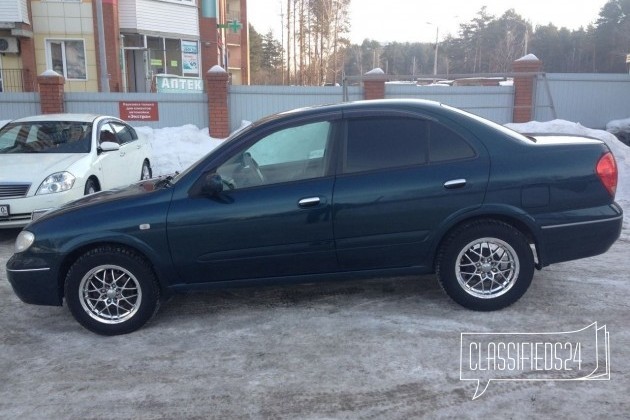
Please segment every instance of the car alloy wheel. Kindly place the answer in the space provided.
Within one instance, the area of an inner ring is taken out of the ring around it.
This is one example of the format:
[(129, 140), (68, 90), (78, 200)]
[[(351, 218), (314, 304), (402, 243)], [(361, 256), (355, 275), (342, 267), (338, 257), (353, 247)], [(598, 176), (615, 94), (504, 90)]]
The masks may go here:
[(467, 308), (482, 311), (497, 310), (513, 304), (525, 293), (532, 281), (534, 270), (533, 252), (525, 235), (514, 227), (504, 222), (493, 220), (479, 220), (463, 224), (449, 234), (440, 248), (436, 262), (436, 270), (440, 284), (444, 290), (454, 301)]
[(99, 334), (108, 335), (125, 334), (139, 329), (153, 317), (159, 306), (159, 288), (156, 277), (148, 261), (135, 251), (121, 246), (101, 246), (90, 250), (77, 259), (67, 273), (64, 288), (66, 302), (72, 314), (79, 323), (89, 330)]
[(88, 315), (100, 322), (110, 324), (115, 324), (123, 322), (135, 315), (142, 302), (142, 290), (138, 281), (134, 275), (124, 268), (116, 265), (103, 265), (96, 267), (85, 274), (79, 286), (79, 298), (81, 305)]
[(462, 249), (457, 258), (456, 275), (458, 281), (463, 290), (475, 297), (484, 299), (498, 297), (508, 292), (513, 286), (519, 274), (520, 266), (518, 256), (512, 247), (506, 242), (496, 238), (482, 238), (471, 242)]

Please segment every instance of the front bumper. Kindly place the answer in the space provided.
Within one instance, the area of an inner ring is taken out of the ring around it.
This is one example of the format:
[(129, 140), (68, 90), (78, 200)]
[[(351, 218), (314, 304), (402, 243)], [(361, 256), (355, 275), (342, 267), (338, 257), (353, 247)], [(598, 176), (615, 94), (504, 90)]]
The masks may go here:
[(62, 306), (62, 291), (58, 282), (55, 269), (43, 261), (35, 260), (23, 256), (23, 254), (14, 254), (7, 263), (6, 267), (8, 280), (17, 296), (25, 303), (41, 305), (58, 306)]
[(19, 198), (6, 199), (0, 198), (0, 204), (9, 206), (10, 210), (10, 217), (0, 217), (0, 228), (15, 228), (24, 227), (33, 220), (33, 213), (45, 211), (59, 207), (64, 204), (84, 196), (82, 189), (76, 185), (72, 189), (57, 193), (40, 195), (36, 195)]

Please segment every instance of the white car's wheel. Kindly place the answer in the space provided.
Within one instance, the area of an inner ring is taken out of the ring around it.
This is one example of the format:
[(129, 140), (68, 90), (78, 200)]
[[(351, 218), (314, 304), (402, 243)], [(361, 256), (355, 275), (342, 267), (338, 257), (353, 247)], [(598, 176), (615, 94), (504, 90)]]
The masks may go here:
[(146, 180), (151, 178), (152, 176), (152, 170), (150, 164), (146, 159), (143, 163), (141, 171), (141, 175), (140, 179), (142, 180)]
[(95, 193), (99, 191), (99, 187), (97, 182), (93, 179), (91, 178), (86, 181), (86, 183), (84, 189), (84, 195), (87, 195)]

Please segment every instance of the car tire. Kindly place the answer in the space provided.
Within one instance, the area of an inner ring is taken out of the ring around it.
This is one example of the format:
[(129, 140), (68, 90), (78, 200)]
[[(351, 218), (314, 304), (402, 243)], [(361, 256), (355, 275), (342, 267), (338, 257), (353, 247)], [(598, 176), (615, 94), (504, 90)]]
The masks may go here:
[(526, 237), (513, 226), (499, 221), (489, 220), (482, 220), (465, 224), (449, 234), (440, 249), (437, 260), (436, 269), (439, 281), (443, 289), (455, 302), (469, 309), (480, 311), (489, 311), (501, 309), (515, 303), (528, 289), (532, 281), (535, 263), (532, 250)]
[(95, 193), (99, 191), (99, 187), (97, 182), (92, 178), (89, 178), (86, 182), (84, 189), (84, 195), (87, 195)]
[(143, 163), (141, 171), (141, 175), (140, 180), (146, 180), (151, 178), (152, 176), (152, 170), (150, 164), (146, 159)]
[(102, 246), (93, 249), (82, 255), (71, 267), (65, 279), (64, 290), (66, 302), (74, 318), (86, 329), (101, 335), (118, 335), (132, 332), (142, 327), (154, 316), (159, 307), (159, 287), (154, 273), (148, 262), (138, 254), (124, 247)]

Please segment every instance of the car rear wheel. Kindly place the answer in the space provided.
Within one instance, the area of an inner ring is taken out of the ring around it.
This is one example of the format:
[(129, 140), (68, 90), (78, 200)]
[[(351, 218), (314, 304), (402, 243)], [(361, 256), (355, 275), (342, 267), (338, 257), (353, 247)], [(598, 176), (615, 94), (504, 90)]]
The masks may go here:
[(65, 279), (65, 298), (72, 315), (82, 326), (95, 333), (105, 335), (116, 335), (130, 333), (140, 328), (153, 317), (159, 306), (159, 288), (153, 271), (146, 261), (134, 252), (122, 247), (103, 246), (88, 251), (73, 264)]
[(533, 254), (526, 237), (519, 231), (510, 225), (498, 221), (486, 220), (469, 223), (459, 228), (449, 235), (440, 250), (437, 263), (438, 278), (443, 289), (454, 301), (467, 308), (482, 311), (497, 310), (513, 304), (525, 293), (532, 281), (534, 270), (534, 261)]
[(148, 161), (144, 160), (141, 171), (141, 175), (140, 180), (146, 180), (151, 178), (152, 176), (152, 170), (150, 165)]

